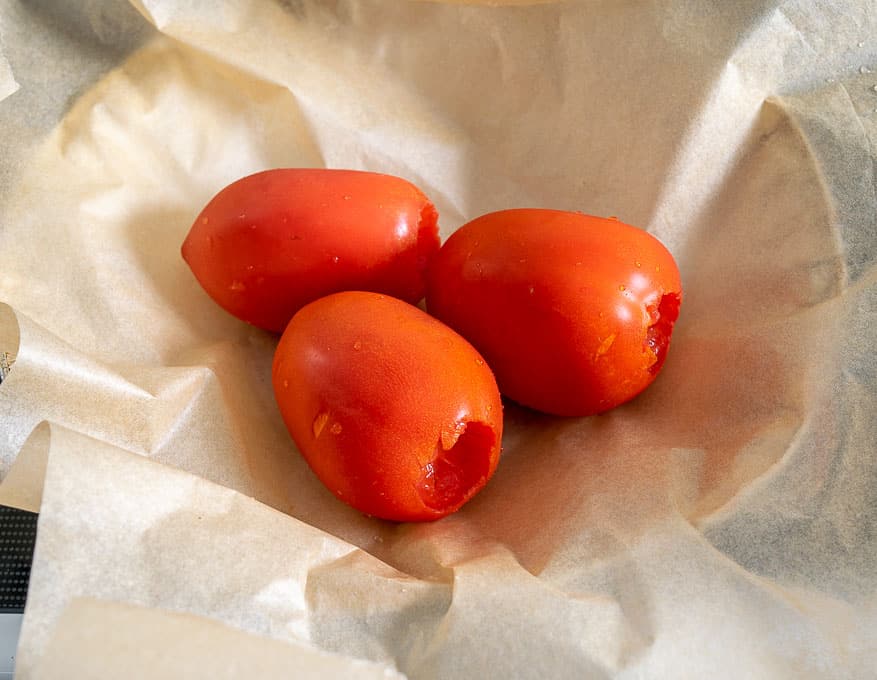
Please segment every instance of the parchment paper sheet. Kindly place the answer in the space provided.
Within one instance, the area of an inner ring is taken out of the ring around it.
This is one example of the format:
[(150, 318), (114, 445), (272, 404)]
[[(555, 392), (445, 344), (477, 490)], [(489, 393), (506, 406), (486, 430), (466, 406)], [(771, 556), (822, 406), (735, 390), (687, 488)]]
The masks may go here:
[[(115, 677), (121, 667), (167, 677), (217, 677), (239, 660), (247, 677), (277, 677), (282, 669), (352, 677), (471, 678), (877, 678), (877, 293), (877, 5), (864, 1), (618, 2), (614, 0), (498, 6), (386, 1), (242, 0), (219, 3), (149, 0), (41, 1), (0, 5), (0, 342), (15, 364), (0, 388), (0, 502), (40, 511), (38, 542), (18, 660), (18, 677)], [(503, 459), (491, 484), (460, 512), (437, 523), (396, 525), (366, 518), (336, 501), (305, 466), (283, 427), (270, 390), (270, 364), (276, 338), (230, 318), (201, 291), (178, 251), (199, 208), (224, 185), (250, 172), (277, 166), (350, 167), (397, 174), (417, 183), (437, 204), (443, 236), (486, 210), (539, 205), (619, 217), (661, 237), (680, 262), (686, 298), (665, 369), (647, 393), (611, 413), (587, 419), (551, 419), (507, 404)]]

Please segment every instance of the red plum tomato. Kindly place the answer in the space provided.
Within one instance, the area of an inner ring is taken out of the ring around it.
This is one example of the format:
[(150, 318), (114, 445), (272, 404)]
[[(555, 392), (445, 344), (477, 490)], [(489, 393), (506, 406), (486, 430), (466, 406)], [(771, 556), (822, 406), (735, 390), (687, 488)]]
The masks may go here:
[(273, 169), (247, 176), (222, 189), (200, 212), (182, 246), (182, 255), (203, 288), (221, 307), (240, 319), (267, 330), (281, 333), (294, 313), (304, 305), (324, 295), (345, 290), (364, 290), (385, 293), (416, 304), (424, 296), (426, 267), (440, 245), (435, 207), (417, 187), (399, 177), (359, 171), (326, 169)]
[(652, 383), (664, 363), (682, 299), (682, 287), (678, 268), (669, 250), (647, 232), (616, 220), (548, 209), (513, 209), (483, 215), (458, 229), (442, 247), (428, 274), (427, 305), (429, 312), (459, 332), (480, 351), (493, 370), (503, 394), (521, 404), (543, 412), (565, 416), (583, 416), (604, 412), (631, 399)]
[(502, 403), (493, 373), (478, 352), (454, 331), (416, 307), (391, 297), (368, 292), (352, 291), (330, 295), (304, 306), (291, 320), (278, 343), (272, 373), (275, 396), (284, 421), (301, 454), (325, 486), (340, 500), (369, 515), (396, 521), (435, 520), (457, 510), (487, 483), (499, 461), (502, 430)]

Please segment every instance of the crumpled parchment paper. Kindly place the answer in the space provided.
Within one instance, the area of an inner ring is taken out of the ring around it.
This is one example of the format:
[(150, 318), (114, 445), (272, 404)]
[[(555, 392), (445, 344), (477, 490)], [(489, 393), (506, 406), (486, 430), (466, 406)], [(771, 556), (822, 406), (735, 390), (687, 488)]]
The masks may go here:
[[(0, 348), (15, 363), (0, 387), (0, 502), (40, 511), (38, 540), (18, 658), (20, 678), (57, 677), (59, 667), (111, 678), (123, 667), (167, 677), (214, 677), (239, 662), (246, 677), (276, 677), (281, 670), (351, 676), (574, 678), (869, 678), (877, 667), (877, 293), (877, 9), (867, 1), (573, 2), (501, 5), (373, 1), (239, 0), (219, 4), (173, 0), (43, 2), (0, 7), (0, 255)], [(485, 211), (513, 207), (551, 207), (617, 217), (652, 231), (672, 250), (682, 270), (685, 300), (665, 370), (648, 392), (613, 412), (583, 420), (547, 417), (507, 404), (503, 459), (489, 486), (458, 513), (434, 524), (394, 524), (364, 517), (332, 498), (306, 466), (283, 428), (270, 389), (270, 363), (277, 338), (230, 318), (202, 292), (178, 251), (199, 208), (224, 185), (256, 170), (281, 166), (346, 167), (397, 174), (419, 185), (437, 204), (443, 236)]]

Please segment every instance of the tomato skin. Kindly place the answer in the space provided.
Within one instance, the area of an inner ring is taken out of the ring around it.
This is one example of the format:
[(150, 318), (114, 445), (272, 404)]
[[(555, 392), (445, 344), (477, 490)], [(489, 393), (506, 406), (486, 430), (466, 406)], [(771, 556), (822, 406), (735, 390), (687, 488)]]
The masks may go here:
[(499, 461), (502, 430), (502, 403), (493, 373), (474, 348), (455, 332), (416, 307), (388, 296), (357, 291), (333, 294), (306, 305), (292, 318), (278, 344), (272, 370), (274, 391), (284, 422), (306, 461), (328, 489), (341, 500), (367, 514), (396, 521), (435, 520), (457, 510), (488, 482)]
[(322, 169), (272, 169), (244, 177), (221, 190), (199, 214), (182, 246), (182, 255), (207, 293), (219, 304), (236, 317), (270, 331), (282, 332), (292, 315), (305, 304), (326, 294), (344, 290), (373, 290), (416, 303), (424, 296), (426, 267), (440, 246), (435, 208), (418, 188), (399, 177), (359, 171)]
[(513, 209), (486, 214), (464, 225), (446, 241), (428, 273), (427, 310), (459, 332), (481, 352), (491, 366), (504, 395), (521, 404), (543, 412), (566, 416), (583, 416), (603, 412), (633, 398), (654, 380), (664, 361), (683, 295), (678, 267), (669, 251), (649, 233), (618, 221), (569, 212), (541, 209)]

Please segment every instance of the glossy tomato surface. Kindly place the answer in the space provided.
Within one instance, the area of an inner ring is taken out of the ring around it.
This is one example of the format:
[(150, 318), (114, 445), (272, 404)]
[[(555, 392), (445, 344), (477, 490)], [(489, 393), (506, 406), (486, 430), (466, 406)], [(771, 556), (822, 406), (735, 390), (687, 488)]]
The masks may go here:
[(669, 251), (647, 232), (619, 221), (554, 210), (516, 209), (486, 214), (461, 227), (445, 242), (428, 275), (427, 309), (468, 339), (483, 355), (493, 369), (502, 392), (516, 402), (547, 413), (569, 416), (588, 415), (606, 411), (634, 397), (653, 381), (664, 362), (683, 295), (678, 267)]
[(305, 306), (294, 316), (280, 339), (273, 365), (273, 387), (283, 419), (304, 458), (327, 488), (343, 501), (369, 515), (397, 521), (433, 520), (455, 511), (483, 487), (498, 465), (502, 432), (502, 406), (496, 382), (489, 367), (473, 347), (452, 330), (414, 306), (390, 297), (366, 292), (344, 292), (325, 297)]
[(345, 290), (366, 290), (384, 293), (415, 303), (424, 296), (425, 268), (440, 246), (436, 211), (425, 195), (411, 183), (397, 177), (358, 171), (319, 169), (273, 169), (245, 177), (220, 190), (198, 216), (182, 246), (182, 255), (203, 287), (214, 300), (234, 316), (267, 330), (281, 332), (294, 313), (307, 303), (329, 293)]

